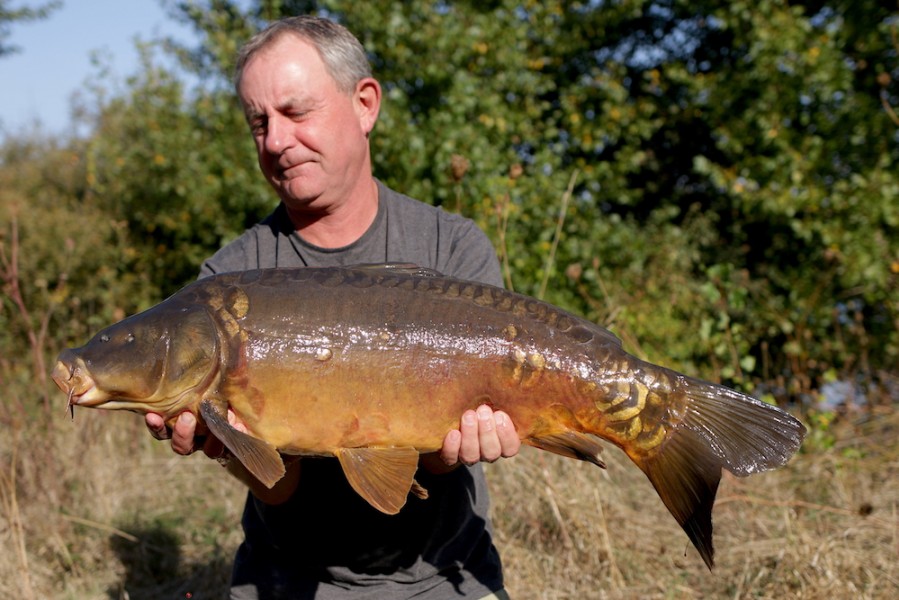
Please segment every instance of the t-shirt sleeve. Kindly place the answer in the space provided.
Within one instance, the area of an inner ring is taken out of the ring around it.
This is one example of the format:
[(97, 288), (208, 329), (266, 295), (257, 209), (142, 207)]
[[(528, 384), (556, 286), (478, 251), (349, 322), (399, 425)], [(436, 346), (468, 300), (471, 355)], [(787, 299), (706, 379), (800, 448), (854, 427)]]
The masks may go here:
[(449, 254), (446, 264), (443, 268), (443, 273), (448, 276), (475, 281), (501, 287), (503, 283), (499, 262), (494, 248), (488, 237), (473, 221), (466, 219), (460, 219), (456, 226), (452, 237)]
[(388, 257), (391, 262), (411, 262), (432, 268), (449, 277), (480, 282), (501, 287), (503, 282), (499, 263), (495, 249), (487, 236), (473, 220), (418, 201), (393, 191), (379, 183), (381, 200), (388, 205), (387, 244), (390, 250)]
[(200, 269), (199, 279), (220, 273), (248, 270), (254, 268), (250, 263), (252, 258), (257, 254), (249, 248), (252, 229), (235, 240), (221, 248), (212, 256), (203, 262)]

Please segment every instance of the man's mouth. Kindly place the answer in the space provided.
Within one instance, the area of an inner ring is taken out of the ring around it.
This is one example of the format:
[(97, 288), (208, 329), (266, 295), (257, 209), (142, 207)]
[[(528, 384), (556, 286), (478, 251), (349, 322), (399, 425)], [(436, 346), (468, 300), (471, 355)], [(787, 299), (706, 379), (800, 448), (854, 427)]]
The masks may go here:
[(300, 160), (295, 160), (288, 163), (280, 162), (276, 164), (275, 172), (278, 179), (283, 181), (296, 176), (306, 167), (314, 162), (312, 159), (302, 159)]

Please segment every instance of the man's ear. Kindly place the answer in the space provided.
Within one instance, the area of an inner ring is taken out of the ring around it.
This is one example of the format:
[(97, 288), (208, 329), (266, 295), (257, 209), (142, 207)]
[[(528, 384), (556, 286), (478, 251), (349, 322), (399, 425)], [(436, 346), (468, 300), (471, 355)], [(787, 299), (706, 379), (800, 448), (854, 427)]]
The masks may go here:
[(368, 77), (361, 80), (357, 83), (354, 95), (354, 105), (360, 120), (360, 124), (365, 134), (368, 135), (374, 127), (379, 114), (381, 97), (381, 88), (379, 83), (373, 78)]

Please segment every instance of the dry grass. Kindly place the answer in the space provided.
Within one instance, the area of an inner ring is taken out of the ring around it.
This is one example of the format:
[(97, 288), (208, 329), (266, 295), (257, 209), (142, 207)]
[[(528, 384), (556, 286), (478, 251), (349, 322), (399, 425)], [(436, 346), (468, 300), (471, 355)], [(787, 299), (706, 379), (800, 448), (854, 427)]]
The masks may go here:
[[(15, 470), (17, 487), (0, 484), (3, 512), (0, 516), (0, 598), (131, 598), (196, 598), (219, 598), (227, 582), (232, 554), (240, 540), (237, 526), (245, 493), (213, 462), (199, 457), (179, 458), (147, 434), (141, 419), (131, 414), (80, 411), (72, 424), (59, 413), (59, 422), (49, 431), (22, 431), (17, 439), (9, 435), (1, 441), (3, 481), (8, 482)], [(22, 544), (26, 548), (28, 569), (13, 550)], [(8, 509), (15, 498), (18, 512)]]
[[(827, 451), (810, 446), (783, 470), (744, 479), (725, 478), (715, 510), (717, 566), (710, 574), (643, 475), (616, 449), (607, 450), (608, 471), (529, 449), (521, 457), (489, 467), (498, 542), (504, 558), (509, 592), (517, 599), (618, 598), (899, 598), (899, 413), (891, 412), (845, 420), (832, 427), (837, 441)], [(80, 410), (73, 424), (59, 414), (48, 428), (6, 413), (0, 458), (0, 598), (130, 598), (219, 598), (225, 590), (232, 553), (239, 542), (238, 524), (244, 493), (214, 462), (198, 457), (178, 458), (148, 436), (137, 416)]]
[(607, 451), (608, 471), (604, 473), (585, 465), (534, 452), (508, 469), (506, 464), (491, 469), (498, 539), (505, 560), (509, 589), (514, 597), (550, 599), (577, 598), (899, 598), (899, 446), (896, 442), (899, 415), (891, 412), (855, 425), (847, 422), (837, 426), (838, 443), (829, 450), (803, 452), (784, 469), (744, 479), (728, 477), (722, 482), (715, 510), (716, 569), (710, 573), (675, 522), (667, 513), (646, 479), (618, 450)]

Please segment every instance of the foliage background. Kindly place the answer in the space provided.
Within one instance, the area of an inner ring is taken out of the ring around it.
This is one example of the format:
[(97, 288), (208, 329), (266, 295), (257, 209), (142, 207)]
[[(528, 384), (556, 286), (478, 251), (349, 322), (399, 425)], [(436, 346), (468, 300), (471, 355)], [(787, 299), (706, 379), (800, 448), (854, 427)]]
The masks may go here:
[[(148, 306), (192, 279), (201, 260), (273, 208), (274, 196), (256, 172), (253, 151), (229, 82), (236, 47), (270, 18), (315, 11), (342, 21), (362, 39), (385, 90), (384, 109), (373, 139), (376, 174), (399, 191), (472, 217), (491, 235), (505, 264), (508, 285), (609, 325), (636, 354), (752, 390), (762, 383), (782, 401), (804, 398), (832, 378), (875, 380), (898, 360), (899, 211), (897, 97), (896, 3), (890, 2), (548, 2), (231, 2), (168, 2), (173, 17), (195, 26), (202, 44), (191, 49), (163, 39), (143, 47), (143, 67), (125, 82), (112, 82), (101, 66), (79, 109), (88, 137), (65, 140), (10, 139), (3, 150), (4, 193), (20, 199), (4, 201), (6, 228), (14, 205), (20, 226), (51, 205), (61, 219), (91, 220), (114, 230), (118, 245), (88, 243), (99, 252), (68, 252), (66, 269), (83, 268), (86, 279), (67, 277), (66, 284), (80, 292), (139, 279), (142, 292), (108, 297), (127, 313)], [(63, 272), (58, 245), (23, 231), (20, 240), (37, 277), (23, 278), (23, 294), (36, 303), (42, 281), (50, 293)], [(85, 333), (53, 321), (54, 342), (67, 344)], [(160, 67), (161, 51), (181, 58), (181, 72)]]
[[(373, 140), (376, 175), (397, 190), (476, 219), (495, 242), (510, 287), (545, 299), (612, 328), (632, 353), (685, 372), (734, 385), (800, 412), (815, 429), (812, 444), (825, 450), (841, 445), (830, 429), (848, 405), (862, 405), (871, 414), (895, 408), (899, 351), (899, 117), (899, 5), (895, 1), (671, 0), (346, 2), (192, 0), (165, 2), (173, 18), (193, 25), (201, 39), (195, 48), (160, 39), (144, 46), (142, 68), (124, 81), (113, 81), (101, 64), (77, 110), (86, 137), (47, 140), (39, 134), (10, 137), (0, 149), (0, 372), (3, 426), (16, 433), (4, 442), (7, 524), (15, 525), (10, 498), (66, 506), (86, 484), (54, 467), (53, 452), (72, 439), (58, 433), (58, 399), (47, 384), (47, 366), (60, 348), (83, 343), (98, 327), (150, 306), (194, 278), (201, 260), (272, 209), (276, 199), (257, 172), (254, 152), (231, 87), (230, 74), (237, 46), (267, 21), (282, 15), (315, 12), (338, 19), (362, 39), (386, 94)], [(15, 440), (44, 439), (47, 453), (30, 457), (49, 471), (13, 486)], [(0, 55), (5, 31), (18, 20), (52, 15), (53, 3), (23, 13), (0, 1)], [(162, 68), (162, 53), (178, 56), (182, 70)], [(37, 482), (63, 487), (48, 501)]]

